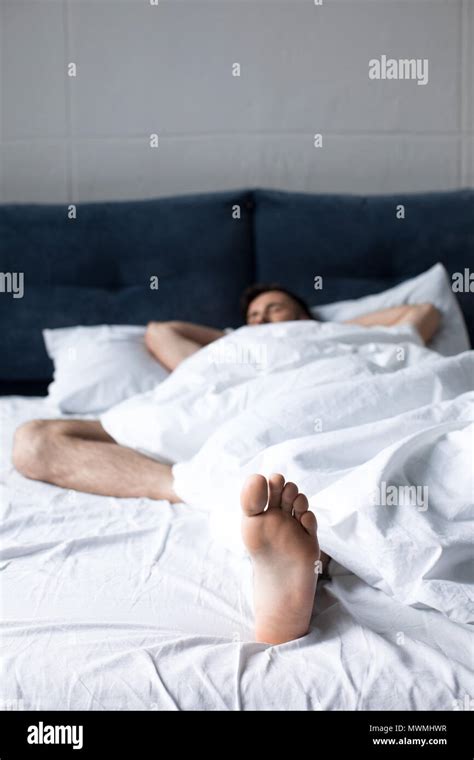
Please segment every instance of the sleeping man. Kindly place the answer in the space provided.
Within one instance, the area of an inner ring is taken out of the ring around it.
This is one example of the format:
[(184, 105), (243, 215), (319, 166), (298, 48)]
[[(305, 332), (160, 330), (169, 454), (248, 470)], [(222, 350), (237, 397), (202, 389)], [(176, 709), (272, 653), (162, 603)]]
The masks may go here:
[[(258, 642), (278, 644), (304, 636), (308, 632), (317, 581), (316, 567), (324, 566), (328, 559), (318, 546), (316, 517), (308, 507), (308, 500), (293, 482), (286, 482), (282, 474), (273, 474), (268, 479), (255, 473), (247, 479), (241, 491), (242, 537), (253, 564), (254, 590), (255, 636)], [(113, 497), (142, 497), (176, 503), (182, 501), (174, 490), (172, 467), (133, 448), (119, 445), (98, 420), (31, 420), (16, 431), (13, 453), (14, 466), (26, 477), (51, 483), (64, 488)], [(145, 342), (152, 355), (172, 373), (189, 356), (225, 335), (225, 331), (183, 322), (151, 322), (147, 328)], [(242, 301), (246, 325), (252, 325), (313, 319), (307, 305), (298, 297), (277, 285), (256, 285), (245, 291)], [(430, 303), (395, 307), (358, 317), (353, 323), (366, 327), (412, 325), (426, 345), (439, 327), (440, 313)]]

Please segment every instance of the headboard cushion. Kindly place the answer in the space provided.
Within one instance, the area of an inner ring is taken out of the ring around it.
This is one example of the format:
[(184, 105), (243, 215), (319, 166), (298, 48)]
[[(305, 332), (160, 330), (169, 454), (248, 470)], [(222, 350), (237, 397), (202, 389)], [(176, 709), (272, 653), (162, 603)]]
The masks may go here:
[[(213, 325), (237, 325), (240, 317), (238, 304), (241, 291), (254, 276), (250, 199), (250, 193), (240, 191), (141, 201), (78, 204), (76, 220), (68, 220), (66, 205), (0, 205), (0, 272), (24, 272), (24, 297), (16, 299), (9, 293), (0, 293), (0, 315), (3, 351), (0, 373), (0, 381), (47, 381), (52, 376), (52, 365), (46, 354), (41, 329), (79, 324), (90, 325), (104, 323), (143, 324), (150, 320), (183, 319)], [(150, 277), (159, 277), (159, 290), (150, 289)], [(241, 206), (240, 220), (233, 217), (233, 205)]]
[[(255, 246), (258, 281), (276, 281), (296, 291), (312, 305), (363, 296), (383, 290), (426, 270), (439, 261), (444, 264), (449, 273), (462, 272), (470, 264), (474, 270), (474, 191), (466, 190), (449, 192), (385, 196), (315, 195), (260, 190), (255, 193)], [(472, 342), (474, 338), (474, 293), (457, 294), (468, 326)], [(314, 290), (314, 276), (323, 276), (323, 290)], [(397, 218), (397, 207), (404, 206), (405, 219)]]

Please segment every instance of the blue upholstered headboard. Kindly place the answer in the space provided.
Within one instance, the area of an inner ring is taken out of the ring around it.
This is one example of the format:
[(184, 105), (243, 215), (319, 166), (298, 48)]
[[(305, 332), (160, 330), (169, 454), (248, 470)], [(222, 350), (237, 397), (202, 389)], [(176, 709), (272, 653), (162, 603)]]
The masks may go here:
[[(383, 290), (441, 261), (450, 273), (474, 267), (474, 191), (371, 197), (302, 194), (262, 190), (230, 192), (131, 202), (78, 204), (76, 219), (69, 219), (64, 205), (0, 205), (0, 273), (24, 272), (24, 296), (15, 300), (10, 292), (0, 292), (0, 317), (2, 329), (2, 361), (0, 365), (0, 392), (43, 393), (53, 371), (43, 345), (40, 329), (78, 324), (143, 324), (152, 319), (182, 319), (220, 326), (240, 324), (239, 297), (243, 288), (254, 280), (277, 281), (314, 303), (317, 295), (321, 303), (356, 297)], [(472, 340), (474, 336), (474, 293), (459, 294)], [(314, 275), (323, 275), (324, 289), (315, 293), (313, 285)], [(402, 203), (405, 208), (405, 219), (397, 219), (396, 209)], [(159, 277), (158, 290), (150, 288), (151, 277)]]

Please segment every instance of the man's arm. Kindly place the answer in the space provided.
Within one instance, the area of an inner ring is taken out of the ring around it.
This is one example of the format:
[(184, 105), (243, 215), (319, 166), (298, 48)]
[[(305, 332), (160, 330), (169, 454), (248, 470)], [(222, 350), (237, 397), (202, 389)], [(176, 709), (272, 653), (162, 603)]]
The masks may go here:
[(145, 333), (145, 343), (149, 351), (164, 367), (170, 371), (174, 370), (182, 361), (204, 346), (216, 340), (224, 335), (223, 331), (208, 327), (185, 322), (172, 321), (170, 322), (150, 322)]
[(425, 344), (429, 342), (439, 327), (441, 318), (440, 311), (430, 303), (424, 303), (422, 304), (413, 304), (405, 305), (389, 308), (364, 315), (352, 320), (348, 320), (347, 323), (357, 324), (368, 327), (371, 326), (392, 326), (404, 324), (411, 324), (416, 328)]

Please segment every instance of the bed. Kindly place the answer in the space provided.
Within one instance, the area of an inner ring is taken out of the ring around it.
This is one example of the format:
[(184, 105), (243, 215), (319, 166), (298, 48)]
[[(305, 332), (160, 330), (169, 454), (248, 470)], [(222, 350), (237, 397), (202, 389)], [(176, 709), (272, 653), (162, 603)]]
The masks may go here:
[[(44, 348), (40, 329), (83, 324), (144, 324), (150, 319), (180, 318), (218, 325), (238, 326), (238, 292), (253, 280), (276, 280), (298, 291), (319, 309), (323, 304), (378, 293), (442, 261), (450, 275), (474, 262), (474, 193), (469, 191), (390, 198), (311, 196), (263, 191), (248, 191), (126, 204), (91, 204), (78, 207), (77, 227), (73, 232), (60, 207), (0, 207), (2, 271), (25, 271), (25, 298), (16, 302), (1, 298), (3, 337), (0, 486), (2, 493), (0, 572), (2, 617), (0, 699), (24, 710), (459, 710), (473, 691), (472, 654), (472, 610), (468, 597), (441, 611), (420, 595), (405, 601), (388, 585), (374, 583), (332, 544), (331, 581), (319, 580), (310, 633), (302, 639), (276, 647), (253, 642), (250, 560), (218, 539), (218, 530), (228, 530), (231, 523), (212, 521), (206, 504), (176, 504), (148, 500), (98, 497), (26, 480), (13, 469), (10, 458), (13, 432), (24, 421), (62, 414), (42, 398), (53, 368)], [(464, 384), (458, 395), (468, 394), (470, 352), (444, 359), (446, 366), (464, 362)], [(471, 293), (461, 293), (459, 299), (472, 340), (474, 318)], [(403, 226), (396, 220), (394, 207), (403, 202), (409, 212)], [(465, 563), (459, 581), (462, 595), (472, 579)], [(324, 277), (324, 290), (315, 294), (314, 276)], [(151, 276), (159, 276), (159, 290), (149, 290)], [(468, 405), (456, 411), (461, 421)]]

